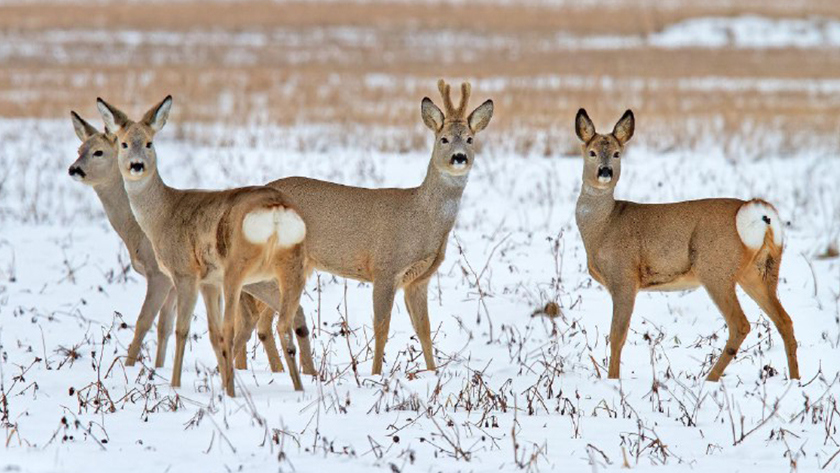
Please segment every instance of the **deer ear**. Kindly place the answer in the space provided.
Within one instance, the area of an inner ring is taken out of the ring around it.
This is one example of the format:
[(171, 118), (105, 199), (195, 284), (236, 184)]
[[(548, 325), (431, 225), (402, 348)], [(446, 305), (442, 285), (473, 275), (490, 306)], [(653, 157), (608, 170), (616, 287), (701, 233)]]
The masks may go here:
[(424, 97), (421, 104), (421, 113), (423, 121), (429, 129), (436, 133), (442, 129), (444, 120), (444, 116), (442, 112), (428, 97)]
[(75, 111), (71, 111), (71, 117), (73, 124), (75, 132), (78, 137), (81, 141), (86, 141), (90, 137), (99, 132), (98, 130), (81, 118)]
[(172, 103), (172, 98), (169, 94), (164, 100), (157, 105), (151, 108), (143, 117), (143, 123), (147, 125), (156, 132), (160, 131), (166, 123)]
[(627, 110), (622, 117), (616, 124), (612, 132), (616, 139), (623, 145), (633, 137), (635, 126), (635, 121), (633, 112), (631, 110)]
[(494, 107), (492, 100), (487, 100), (476, 108), (468, 117), (468, 124), (473, 133), (477, 133), (483, 130), (489, 123), (493, 115)]
[(581, 108), (577, 113), (575, 121), (575, 130), (578, 137), (582, 142), (587, 143), (595, 136), (596, 132), (595, 127), (584, 108)]
[(100, 98), (97, 98), (97, 106), (105, 124), (107, 133), (115, 134), (120, 129), (126, 126), (129, 121), (127, 117), (123, 112), (109, 104)]

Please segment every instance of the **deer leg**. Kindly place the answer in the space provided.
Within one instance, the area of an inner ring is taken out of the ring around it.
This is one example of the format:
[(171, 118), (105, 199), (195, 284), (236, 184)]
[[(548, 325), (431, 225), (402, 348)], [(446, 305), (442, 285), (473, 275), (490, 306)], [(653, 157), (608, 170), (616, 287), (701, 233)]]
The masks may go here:
[(239, 313), (240, 317), (236, 322), (236, 337), (243, 336), (245, 341), (238, 346), (234, 339), (235, 355), (235, 369), (239, 370), (243, 370), (247, 369), (247, 344), (254, 329), (260, 312), (255, 300), (250, 294), (243, 293), (240, 298), (240, 309)]
[(291, 330), (294, 324), (294, 320), (305, 284), (306, 277), (304, 269), (304, 260), (302, 251), (296, 249), (290, 251), (288, 258), (278, 265), (276, 277), (281, 289), (281, 308), (279, 315), (277, 330), (280, 338), (284, 356), (295, 391), (303, 391), (302, 382), (295, 358), (295, 347), (291, 337)]
[(427, 369), (431, 371), (436, 370), (430, 327), (430, 323), (428, 313), (428, 279), (420, 282), (411, 284), (405, 288), (405, 301), (414, 330), (421, 344)]
[(792, 320), (779, 301), (775, 288), (770, 282), (764, 280), (757, 270), (752, 270), (738, 282), (744, 290), (759, 306), (768, 316), (774, 324), (782, 337), (786, 353), (790, 379), (800, 379), (797, 355), (797, 344), (794, 334)]
[(181, 278), (175, 282), (175, 286), (177, 293), (177, 313), (176, 328), (175, 332), (176, 336), (176, 348), (171, 385), (175, 387), (181, 387), (181, 377), (184, 353), (187, 338), (189, 334), (190, 326), (193, 312), (198, 296), (198, 286), (197, 281), (193, 278)]
[(242, 273), (229, 268), (225, 275), (224, 291), (225, 307), (220, 347), (222, 368), (225, 374), (223, 378), (227, 394), (231, 397), (235, 396), (233, 365), (233, 355), (246, 344), (248, 334), (236, 334), (236, 324), (244, 315), (240, 313), (240, 301), (242, 282)]
[(223, 370), (224, 362), (221, 350), (223, 337), (222, 334), (221, 309), (221, 291), (217, 286), (211, 285), (204, 285), (201, 289), (202, 294), (205, 304), (207, 315), (207, 319), (210, 342), (217, 360), (223, 385), (225, 385), (227, 378), (227, 373)]
[(283, 364), (278, 350), (273, 332), (273, 326), (275, 309), (269, 306), (260, 313), (257, 325), (257, 335), (265, 350), (269, 361), (271, 372), (284, 372)]
[(610, 357), (608, 373), (608, 378), (612, 379), (616, 379), (620, 378), (620, 373), (621, 353), (628, 334), (630, 322), (634, 307), (637, 290), (635, 287), (619, 287), (610, 288), (613, 306), (613, 313), (610, 332)]
[(724, 279), (709, 283), (703, 283), (707, 291), (726, 320), (729, 332), (729, 336), (724, 349), (721, 355), (707, 376), (707, 380), (715, 382), (719, 380), (725, 369), (737, 353), (740, 347), (750, 330), (750, 325), (744, 314), (738, 301), (733, 282)]
[(377, 278), (374, 282), (373, 295), (375, 347), (372, 371), (373, 376), (382, 374), (382, 368), (384, 356), (384, 351), (389, 332), (390, 318), (396, 290), (395, 282), (395, 278), (386, 277), (384, 278)]
[(155, 367), (160, 368), (164, 366), (168, 341), (172, 331), (174, 323), (175, 309), (177, 298), (176, 292), (174, 288), (170, 288), (169, 292), (159, 313), (157, 331), (157, 336), (158, 340), (156, 357), (155, 362)]
[(262, 282), (246, 285), (244, 290), (250, 293), (267, 305), (269, 309), (264, 310), (260, 315), (257, 327), (257, 332), (258, 338), (263, 345), (269, 361), (272, 372), (282, 372), (284, 368), (274, 339), (273, 330), (274, 313), (282, 311), (279, 288), (275, 282)]
[(147, 280), (147, 288), (145, 298), (136, 322), (135, 330), (133, 339), (129, 347), (127, 357), (125, 362), (126, 366), (133, 366), (139, 358), (143, 340), (150, 329), (156, 315), (158, 314), (171, 287), (171, 283), (167, 277), (162, 274), (151, 276)]
[(294, 325), (294, 332), (297, 338), (300, 352), (300, 361), (303, 373), (309, 375), (317, 375), (318, 373), (314, 363), (310, 341), (310, 334), (302, 307), (298, 306), (295, 314)]

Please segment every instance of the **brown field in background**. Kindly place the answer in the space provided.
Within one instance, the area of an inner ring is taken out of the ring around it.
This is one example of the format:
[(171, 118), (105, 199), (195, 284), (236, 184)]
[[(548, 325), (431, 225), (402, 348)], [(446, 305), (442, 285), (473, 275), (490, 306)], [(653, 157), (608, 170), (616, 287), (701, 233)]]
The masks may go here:
[(403, 131), (406, 139), (381, 144), (380, 148), (406, 150), (427, 147), (418, 110), (424, 94), (439, 102), (435, 79), (473, 80), (474, 105), (493, 97), (497, 110), (488, 138), (523, 153), (559, 154), (573, 150), (572, 120), (578, 107), (586, 107), (599, 126), (610, 126), (627, 107), (636, 110), (639, 140), (656, 149), (719, 145), (728, 152), (755, 155), (770, 151), (786, 153), (809, 147), (834, 152), (840, 139), (840, 68), (837, 48), (661, 48), (643, 44), (625, 48), (577, 47), (575, 38), (620, 36), (640, 39), (691, 18), (755, 15), (776, 19), (840, 18), (840, 1), (820, 0), (782, 2), (746, 1), (592, 1), (551, 6), (538, 2), (499, 4), (344, 2), (315, 3), (225, 2), (34, 4), (0, 5), (0, 117), (66, 118), (71, 108), (95, 119), (94, 97), (101, 96), (136, 115), (170, 92), (176, 98), (171, 123), (216, 122), (233, 125), (277, 125), (326, 124), (350, 134), (379, 129)]

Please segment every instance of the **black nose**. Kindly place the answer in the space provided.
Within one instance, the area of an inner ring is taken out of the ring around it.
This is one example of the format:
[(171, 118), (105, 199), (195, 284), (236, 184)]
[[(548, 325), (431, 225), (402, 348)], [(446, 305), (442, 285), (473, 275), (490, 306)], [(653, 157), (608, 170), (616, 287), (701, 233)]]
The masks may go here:
[(612, 168), (608, 167), (600, 167), (598, 170), (598, 174), (596, 175), (600, 178), (603, 177), (608, 178), (612, 178), (613, 176), (613, 172)]
[(134, 162), (130, 163), (130, 170), (132, 171), (141, 172), (145, 169), (144, 163), (140, 162)]
[(468, 163), (468, 159), (465, 153), (457, 153), (452, 155), (451, 160), (451, 164), (466, 164)]
[(76, 166), (71, 166), (68, 171), (69, 175), (71, 176), (78, 175), (83, 178), (86, 176), (85, 172), (80, 168)]

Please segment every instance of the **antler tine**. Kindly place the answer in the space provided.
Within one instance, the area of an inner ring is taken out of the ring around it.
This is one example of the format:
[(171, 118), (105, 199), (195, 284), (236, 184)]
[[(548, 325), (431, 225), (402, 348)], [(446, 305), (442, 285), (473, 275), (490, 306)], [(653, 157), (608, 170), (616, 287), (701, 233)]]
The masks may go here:
[(458, 117), (463, 118), (466, 116), (467, 108), (471, 93), (471, 84), (468, 82), (463, 82), (461, 85), (461, 98), (458, 110), (456, 112)]
[(452, 102), (450, 94), (450, 87), (442, 78), (438, 82), (438, 87), (442, 97), (444, 103), (445, 113), (447, 117), (453, 115), (455, 112)]

